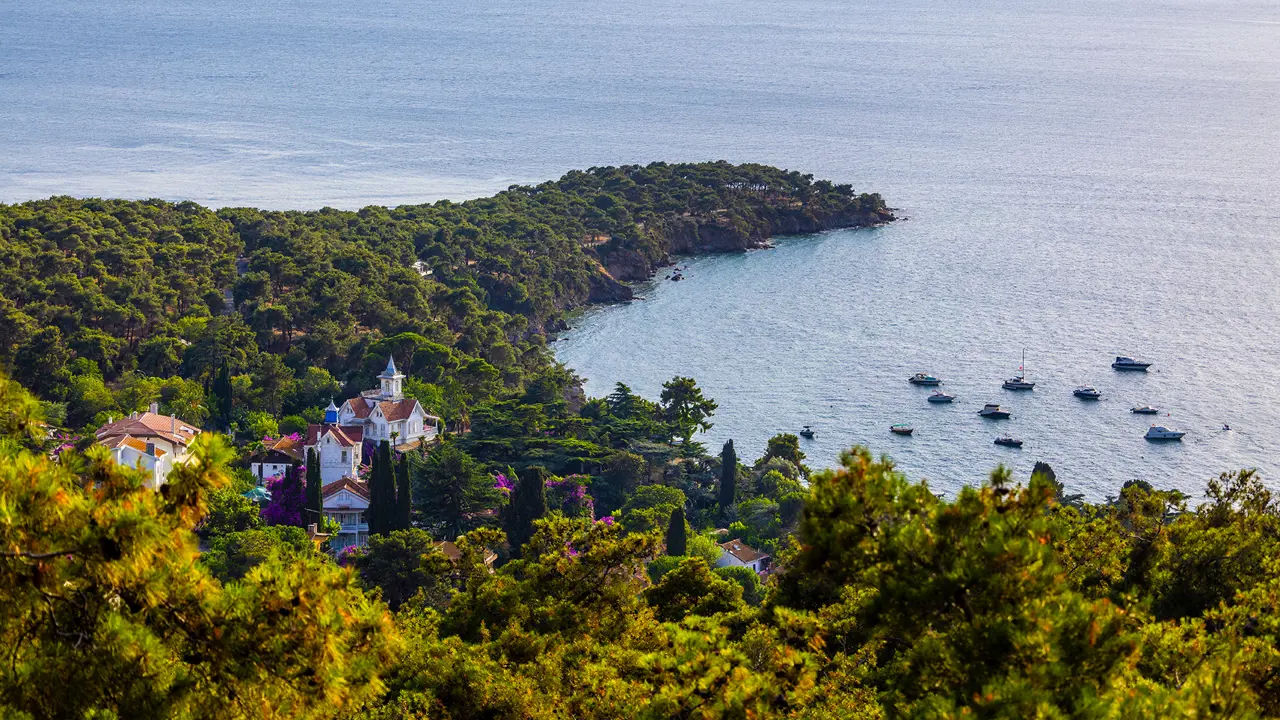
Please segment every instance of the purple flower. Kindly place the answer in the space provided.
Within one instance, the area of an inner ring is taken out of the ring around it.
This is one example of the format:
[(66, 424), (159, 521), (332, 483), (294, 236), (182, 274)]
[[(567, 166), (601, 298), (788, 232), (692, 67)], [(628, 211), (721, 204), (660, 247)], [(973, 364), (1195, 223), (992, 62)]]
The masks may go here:
[(609, 515), (610, 516), (605, 516), (599, 519), (598, 522), (601, 522), (608, 526), (612, 526), (615, 522), (613, 516)]

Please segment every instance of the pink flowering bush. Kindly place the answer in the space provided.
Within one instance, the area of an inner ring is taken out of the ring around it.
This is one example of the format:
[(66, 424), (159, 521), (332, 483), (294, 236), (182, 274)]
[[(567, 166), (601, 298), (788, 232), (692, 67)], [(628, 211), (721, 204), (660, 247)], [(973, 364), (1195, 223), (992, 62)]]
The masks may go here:
[(559, 510), (567, 517), (583, 517), (589, 519), (594, 519), (594, 506), (592, 497), (586, 493), (589, 476), (577, 475), (572, 475), (561, 478), (549, 480), (546, 484), (545, 494), (548, 510)]
[(500, 492), (504, 499), (509, 499), (511, 493), (514, 488), (514, 483), (505, 476), (505, 474), (500, 473), (495, 476), (495, 484), (492, 486)]
[(261, 511), (261, 516), (268, 525), (288, 525), (302, 527), (306, 500), (304, 470), (299, 466), (282, 475), (267, 479), (266, 488), (271, 494), (271, 499)]

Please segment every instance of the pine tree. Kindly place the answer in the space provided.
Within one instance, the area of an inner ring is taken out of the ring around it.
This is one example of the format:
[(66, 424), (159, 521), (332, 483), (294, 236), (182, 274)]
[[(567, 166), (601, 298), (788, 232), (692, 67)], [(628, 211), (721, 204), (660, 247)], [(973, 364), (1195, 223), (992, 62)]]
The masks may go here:
[(323, 512), (322, 485), (319, 460), (315, 448), (310, 448), (307, 453), (306, 471), (307, 519), (308, 524), (320, 524)]
[(504, 517), (504, 527), (511, 550), (512, 557), (519, 558), (524, 544), (532, 537), (534, 531), (533, 522), (546, 515), (545, 486), (545, 469), (541, 467), (532, 467), (524, 472), (524, 477), (516, 480)]
[(370, 494), (369, 520), (370, 534), (387, 536), (394, 527), (396, 514), (395, 505), (395, 481), (389, 441), (383, 440), (379, 445), (374, 459), (369, 486)]
[(687, 551), (687, 533), (685, 513), (683, 507), (678, 507), (671, 515), (665, 538), (666, 546), (666, 554), (670, 556), (684, 556)]
[(401, 530), (407, 530), (411, 528), (412, 506), (412, 498), (409, 471), (409, 460), (407, 455), (403, 455), (395, 467), (396, 477), (396, 520), (394, 527)]
[(738, 463), (733, 441), (729, 439), (723, 447), (721, 455), (722, 466), (718, 497), (721, 513), (727, 513), (728, 509), (734, 505), (735, 499)]

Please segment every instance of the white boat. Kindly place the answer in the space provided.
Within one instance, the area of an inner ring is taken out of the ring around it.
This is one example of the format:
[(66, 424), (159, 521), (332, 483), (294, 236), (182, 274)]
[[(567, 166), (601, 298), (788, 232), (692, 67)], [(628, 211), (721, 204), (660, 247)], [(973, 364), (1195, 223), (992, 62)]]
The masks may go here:
[(1185, 432), (1173, 430), (1162, 426), (1152, 425), (1146, 433), (1144, 437), (1148, 440), (1181, 440), (1185, 434)]
[(937, 386), (943, 383), (938, 377), (936, 377), (926, 373), (917, 373), (907, 380), (913, 384), (923, 386)]
[(1035, 382), (1030, 382), (1025, 379), (1025, 349), (1023, 352), (1022, 364), (1020, 365), (1018, 374), (1007, 380), (1002, 385), (1002, 389), (1017, 391), (1022, 391), (1033, 390), (1035, 386)]
[(929, 403), (950, 403), (954, 401), (955, 396), (940, 391), (936, 391), (927, 398)]
[(1131, 413), (1149, 415), (1155, 415), (1159, 413), (1158, 409), (1151, 406), (1142, 406), (1140, 407), (1135, 407), (1131, 409)]
[(1140, 361), (1128, 356), (1117, 356), (1112, 364), (1113, 369), (1119, 370), (1146, 371), (1152, 363)]
[(1033, 390), (1035, 386), (1034, 382), (1026, 381), (1024, 376), (1020, 374), (1005, 381), (1002, 385), (1003, 389), (1018, 391)]
[(982, 417), (994, 419), (1008, 419), (1010, 416), (1010, 412), (1002, 409), (999, 404), (987, 404), (977, 413)]
[(914, 430), (912, 426), (905, 424), (895, 424), (890, 426), (891, 433), (902, 435), (911, 435)]
[(1091, 400), (1095, 400), (1100, 399), (1102, 393), (1091, 386), (1080, 386), (1073, 391), (1073, 395), (1082, 399)]

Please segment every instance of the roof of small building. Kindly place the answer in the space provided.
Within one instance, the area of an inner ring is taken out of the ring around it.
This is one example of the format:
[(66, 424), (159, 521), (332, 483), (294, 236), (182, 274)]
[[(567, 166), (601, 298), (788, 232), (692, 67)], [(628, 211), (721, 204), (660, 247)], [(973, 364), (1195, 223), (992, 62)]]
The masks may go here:
[(732, 556), (745, 564), (769, 557), (769, 555), (750, 547), (738, 540), (731, 540), (724, 543), (718, 543), (719, 547)]
[(312, 424), (308, 426), (306, 446), (316, 445), (324, 434), (332, 432), (336, 440), (343, 446), (357, 446), (363, 441), (363, 427), (342, 426), (335, 424), (325, 423), (323, 424)]
[(365, 484), (349, 477), (343, 477), (336, 481), (327, 484), (322, 487), (322, 498), (328, 498), (345, 489), (367, 501), (370, 499), (369, 490)]
[(251, 456), (251, 462), (263, 462), (272, 458), (296, 461), (303, 461), (303, 442), (287, 436), (271, 442), (266, 445), (263, 450)]
[(406, 419), (410, 417), (419, 404), (417, 399), (407, 398), (399, 401), (382, 401), (377, 404), (379, 409), (383, 416), (388, 422), (392, 422)]

